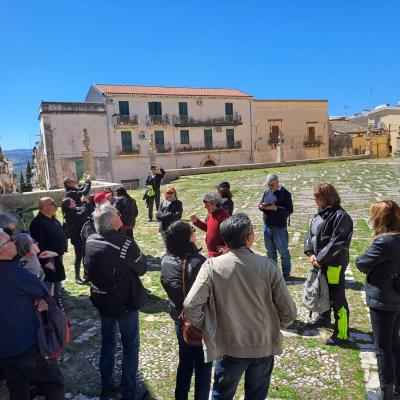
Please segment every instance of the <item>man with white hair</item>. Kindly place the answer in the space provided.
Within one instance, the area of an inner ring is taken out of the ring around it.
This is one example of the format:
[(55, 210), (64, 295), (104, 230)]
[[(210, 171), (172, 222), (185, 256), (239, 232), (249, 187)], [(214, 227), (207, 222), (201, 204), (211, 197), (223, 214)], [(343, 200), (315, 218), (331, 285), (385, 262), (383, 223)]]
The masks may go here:
[(259, 205), (259, 210), (263, 212), (264, 228), (264, 241), (268, 256), (277, 263), (277, 252), (279, 252), (281, 258), (283, 275), (285, 280), (290, 279), (291, 267), (291, 258), (288, 246), (289, 238), (287, 229), (289, 216), (293, 213), (293, 205), (291, 193), (286, 188), (279, 184), (279, 180), (277, 174), (268, 174), (266, 178), (266, 184), (269, 188), (264, 192)]
[(225, 245), (219, 230), (220, 224), (230, 216), (227, 210), (221, 207), (221, 197), (218, 193), (212, 192), (204, 194), (203, 199), (204, 206), (208, 212), (207, 219), (203, 222), (195, 215), (191, 215), (191, 220), (194, 225), (200, 229), (206, 232), (206, 244), (209, 257), (217, 257), (223, 253)]
[(47, 310), (47, 304), (44, 299), (48, 297), (48, 292), (40, 280), (33, 274), (21, 268), (16, 258), (17, 250), (14, 240), (0, 228), (0, 319), (2, 326), (0, 330), (0, 366), (5, 376), (10, 394), (10, 399), (30, 399), (30, 385), (39, 385), (46, 399), (59, 400), (64, 399), (64, 388), (62, 375), (56, 361), (48, 361), (41, 354), (38, 347), (37, 338), (39, 323), (35, 308), (40, 312)]
[(86, 243), (85, 258), (85, 263), (86, 272), (91, 283), (90, 296), (93, 305), (99, 310), (101, 322), (102, 344), (99, 364), (102, 386), (100, 398), (105, 399), (112, 398), (118, 389), (113, 377), (115, 359), (116, 337), (116, 325), (119, 326), (123, 350), (122, 373), (120, 389), (123, 400), (135, 400), (136, 376), (138, 368), (139, 340), (139, 329), (138, 310), (148, 299), (139, 276), (144, 275), (147, 269), (146, 257), (142, 254), (134, 239), (119, 232), (123, 224), (118, 212), (113, 206), (106, 204), (96, 208), (94, 215), (94, 222), (97, 233), (90, 235)]

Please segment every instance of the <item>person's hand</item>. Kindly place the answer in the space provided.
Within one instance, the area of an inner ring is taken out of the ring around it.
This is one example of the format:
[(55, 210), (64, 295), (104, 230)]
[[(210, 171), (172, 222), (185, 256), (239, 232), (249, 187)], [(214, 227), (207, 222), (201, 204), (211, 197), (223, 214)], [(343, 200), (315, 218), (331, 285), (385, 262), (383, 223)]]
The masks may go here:
[(34, 304), (39, 312), (47, 311), (48, 310), (48, 306), (47, 302), (43, 299), (37, 299)]
[(57, 253), (53, 251), (46, 250), (46, 251), (41, 252), (38, 256), (38, 258), (53, 258), (58, 256), (58, 253)]
[(53, 263), (46, 263), (44, 267), (53, 271), (55, 271), (55, 267)]
[(217, 253), (220, 255), (227, 253), (229, 251), (228, 248), (227, 248), (223, 246), (217, 246)]
[(88, 197), (84, 196), (82, 196), (81, 199), (82, 202), (85, 203), (89, 203), (89, 201)]
[(318, 263), (318, 262), (315, 255), (313, 253), (310, 257), (310, 261), (313, 266), (318, 269), (322, 268), (321, 267)]
[(91, 176), (88, 174), (86, 177), (86, 181), (91, 181)]
[(198, 221), (198, 217), (195, 215), (191, 215), (190, 219), (191, 217), (191, 222), (196, 223)]
[(278, 208), (276, 204), (272, 204), (270, 205), (266, 205), (264, 206), (264, 210), (271, 211), (277, 211), (277, 207)]

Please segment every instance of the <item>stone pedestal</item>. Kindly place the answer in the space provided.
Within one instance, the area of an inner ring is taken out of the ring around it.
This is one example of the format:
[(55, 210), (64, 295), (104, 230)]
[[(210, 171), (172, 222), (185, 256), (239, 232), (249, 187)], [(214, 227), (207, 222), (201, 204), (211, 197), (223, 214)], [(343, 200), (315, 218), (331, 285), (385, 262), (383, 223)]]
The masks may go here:
[(282, 134), (280, 134), (278, 140), (278, 142), (276, 146), (277, 153), (276, 154), (276, 162), (279, 163), (283, 162), (284, 161), (283, 146), (283, 141)]
[(156, 147), (153, 134), (151, 134), (149, 144), (149, 153), (150, 165), (157, 165), (157, 160), (156, 162), (157, 154)]
[(95, 169), (94, 156), (93, 151), (89, 149), (90, 150), (82, 150), (84, 169), (84, 174), (85, 176), (90, 175), (91, 179), (95, 179)]
[(366, 143), (366, 147), (365, 154), (367, 156), (371, 156), (371, 133), (368, 131), (365, 139)]
[(396, 151), (391, 155), (396, 156), (400, 156), (400, 132), (399, 132), (396, 138)]

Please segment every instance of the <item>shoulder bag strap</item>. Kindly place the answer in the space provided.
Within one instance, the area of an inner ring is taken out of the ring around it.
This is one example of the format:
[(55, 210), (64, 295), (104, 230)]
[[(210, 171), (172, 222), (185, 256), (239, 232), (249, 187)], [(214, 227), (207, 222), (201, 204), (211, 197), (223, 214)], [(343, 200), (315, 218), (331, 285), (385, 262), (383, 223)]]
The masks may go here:
[(182, 260), (182, 278), (183, 290), (183, 294), (184, 298), (186, 297), (188, 292), (187, 287), (187, 281), (188, 277), (187, 268), (188, 259), (186, 257), (185, 260)]

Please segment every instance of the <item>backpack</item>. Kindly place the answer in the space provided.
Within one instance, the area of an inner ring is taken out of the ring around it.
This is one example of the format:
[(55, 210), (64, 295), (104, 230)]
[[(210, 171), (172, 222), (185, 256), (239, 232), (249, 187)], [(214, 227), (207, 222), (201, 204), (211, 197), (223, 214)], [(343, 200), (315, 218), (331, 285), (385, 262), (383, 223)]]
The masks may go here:
[(39, 323), (39, 328), (37, 334), (37, 341), (40, 352), (45, 359), (50, 360), (54, 359), (62, 355), (66, 349), (66, 345), (70, 343), (71, 336), (70, 335), (70, 325), (68, 317), (56, 305), (52, 300), (48, 305), (48, 310), (43, 312), (37, 312), (37, 315)]
[(96, 232), (93, 219), (91, 218), (84, 223), (81, 229), (80, 235), (83, 242), (84, 243), (86, 243), (88, 237), (92, 234), (96, 233)]
[(312, 312), (316, 312), (320, 314), (330, 309), (329, 291), (327, 282), (326, 277), (322, 274), (320, 269), (312, 268), (309, 273), (308, 277), (305, 282), (302, 297), (302, 301), (305, 307), (310, 311), (310, 316)]

